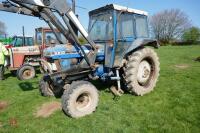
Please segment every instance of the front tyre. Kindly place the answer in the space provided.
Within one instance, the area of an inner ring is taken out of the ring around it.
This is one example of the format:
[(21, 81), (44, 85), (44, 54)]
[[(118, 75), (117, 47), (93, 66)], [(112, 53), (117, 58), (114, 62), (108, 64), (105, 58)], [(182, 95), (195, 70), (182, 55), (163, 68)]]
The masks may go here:
[(156, 85), (159, 76), (160, 66), (159, 59), (156, 53), (152, 49), (148, 48), (143, 48), (133, 53), (128, 57), (126, 66), (125, 67), (125, 83), (130, 92), (136, 95), (141, 96), (142, 96), (152, 91)]
[(45, 97), (59, 97), (57, 98), (61, 97), (61, 96), (63, 92), (63, 88), (58, 86), (59, 87), (54, 86), (50, 84), (46, 81), (45, 82), (43, 78), (42, 78), (39, 83), (39, 90), (41, 95)]
[(42, 96), (47, 97), (54, 97), (54, 94), (51, 88), (51, 87), (48, 82), (47, 82), (42, 79), (41, 79), (39, 83), (39, 90)]
[(62, 108), (65, 113), (69, 116), (75, 118), (79, 118), (88, 115), (92, 113), (96, 110), (97, 104), (98, 106), (99, 96), (98, 91), (95, 86), (90, 83), (86, 81), (75, 81), (77, 82), (73, 82), (65, 91), (62, 97)]

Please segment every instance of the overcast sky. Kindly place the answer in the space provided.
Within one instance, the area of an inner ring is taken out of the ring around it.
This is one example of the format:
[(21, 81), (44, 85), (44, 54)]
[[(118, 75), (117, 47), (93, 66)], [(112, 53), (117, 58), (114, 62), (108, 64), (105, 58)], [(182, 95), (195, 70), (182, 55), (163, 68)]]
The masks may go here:
[[(86, 8), (86, 9), (77, 8), (77, 13), (79, 14), (79, 18), (84, 27), (87, 29), (88, 23), (88, 11), (89, 11), (102, 6), (113, 3), (125, 6), (132, 8), (148, 11), (150, 16), (156, 13), (165, 9), (177, 8), (182, 10), (183, 11), (188, 15), (191, 20), (193, 25), (200, 27), (200, 0), (77, 0), (77, 5)], [(0, 21), (4, 22), (5, 23), (7, 28), (7, 32), (10, 36), (22, 34), (22, 26), (25, 26), (25, 29), (26, 35), (33, 36), (34, 34), (34, 29), (38, 27), (46, 26), (46, 25), (43, 21), (36, 18), (14, 14), (10, 13), (0, 12)]]

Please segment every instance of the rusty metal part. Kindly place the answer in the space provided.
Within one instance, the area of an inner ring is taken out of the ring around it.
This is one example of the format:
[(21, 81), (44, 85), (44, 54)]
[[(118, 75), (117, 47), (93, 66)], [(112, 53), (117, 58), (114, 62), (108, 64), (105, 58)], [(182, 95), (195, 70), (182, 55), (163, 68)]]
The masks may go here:
[(71, 60), (71, 65), (76, 65), (78, 63), (78, 59), (74, 58), (72, 59)]
[(60, 60), (55, 60), (54, 62), (56, 66), (57, 70), (57, 71), (61, 71), (62, 69), (60, 64)]
[(124, 91), (119, 88), (118, 88), (115, 86), (111, 86), (110, 89), (112, 93), (116, 96), (122, 96), (123, 93), (124, 95)]
[(46, 67), (48, 72), (50, 73), (48, 74), (53, 74), (53, 72), (47, 61), (43, 59), (40, 60), (41, 68), (45, 71), (46, 71), (45, 68)]

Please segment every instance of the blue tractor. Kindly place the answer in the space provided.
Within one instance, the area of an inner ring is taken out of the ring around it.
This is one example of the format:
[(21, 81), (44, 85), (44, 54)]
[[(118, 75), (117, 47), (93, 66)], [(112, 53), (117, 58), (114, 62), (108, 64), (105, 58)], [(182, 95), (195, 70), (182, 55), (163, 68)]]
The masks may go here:
[[(91, 84), (88, 80), (100, 80), (106, 83), (111, 82), (114, 86), (111, 87), (111, 91), (116, 95), (121, 95), (126, 90), (133, 94), (141, 96), (152, 91), (156, 84), (159, 74), (159, 60), (154, 50), (145, 46), (151, 46), (157, 48), (159, 46), (156, 40), (150, 39), (148, 25), (147, 12), (132, 9), (112, 4), (89, 12), (90, 21), (88, 29), (89, 35), (96, 45), (97, 52), (94, 65), (91, 70), (83, 69), (79, 72), (80, 68), (71, 69), (81, 63), (84, 58), (84, 55), (79, 53), (80, 49), (71, 44), (63, 45), (59, 45), (45, 49), (45, 55), (47, 62), (43, 61), (42, 66), (48, 74), (44, 76), (40, 83), (40, 91), (43, 96), (58, 96), (63, 94), (62, 101), (63, 110), (69, 115), (73, 117), (81, 117), (94, 111), (98, 103), (98, 94), (95, 86)], [(81, 46), (87, 55), (92, 49), (88, 44)], [(75, 75), (70, 75), (71, 71), (77, 71)], [(76, 102), (76, 104), (72, 103)]]
[[(41, 65), (45, 73), (40, 82), (40, 91), (43, 96), (55, 96), (62, 95), (62, 108), (65, 113), (70, 116), (76, 118), (82, 117), (90, 114), (95, 111), (99, 100), (99, 94), (97, 88), (89, 81), (96, 80), (100, 80), (107, 84), (111, 84), (112, 86), (110, 90), (116, 95), (121, 95), (126, 91), (138, 96), (142, 96), (152, 91), (156, 85), (159, 75), (159, 59), (157, 55), (151, 47), (158, 48), (160, 44), (155, 40), (150, 38), (148, 26), (148, 13), (144, 11), (129, 8), (111, 4), (89, 12), (90, 21), (89, 24), (88, 32), (84, 29), (71, 8), (67, 3), (66, 0), (17, 0), (9, 0), (17, 4), (16, 8), (12, 7), (12, 11), (20, 6), (20, 10), (25, 14), (42, 18), (43, 20), (47, 22), (53, 31), (55, 26), (63, 35), (67, 39), (69, 40), (68, 44), (62, 44), (62, 41), (55, 32), (56, 39), (63, 45), (55, 44), (52, 39), (52, 46), (46, 49), (43, 53), (45, 58), (41, 61)], [(77, 32), (84, 37), (88, 44), (82, 46), (80, 43)]]

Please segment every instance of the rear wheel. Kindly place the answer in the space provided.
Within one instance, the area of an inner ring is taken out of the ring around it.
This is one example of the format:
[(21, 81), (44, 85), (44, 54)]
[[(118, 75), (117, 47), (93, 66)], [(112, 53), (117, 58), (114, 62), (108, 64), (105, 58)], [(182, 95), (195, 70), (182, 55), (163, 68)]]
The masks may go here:
[(135, 94), (139, 96), (142, 96), (152, 91), (156, 85), (159, 75), (160, 67), (159, 69), (160, 62), (159, 64), (159, 59), (156, 53), (152, 49), (148, 48), (144, 48), (142, 49), (137, 51), (133, 53), (129, 57), (127, 61), (127, 64), (125, 68), (125, 83), (127, 86), (130, 92)]
[(17, 76), (19, 80), (28, 80), (34, 78), (36, 74), (35, 69), (33, 66), (29, 65), (24, 65), (18, 69), (17, 72)]
[(68, 115), (72, 117), (77, 118), (85, 116), (90, 114), (95, 111), (98, 104), (99, 98), (98, 90), (97, 90), (95, 86), (90, 83), (86, 81), (75, 81), (77, 82), (73, 82), (65, 91), (62, 97), (62, 107), (64, 112)]

